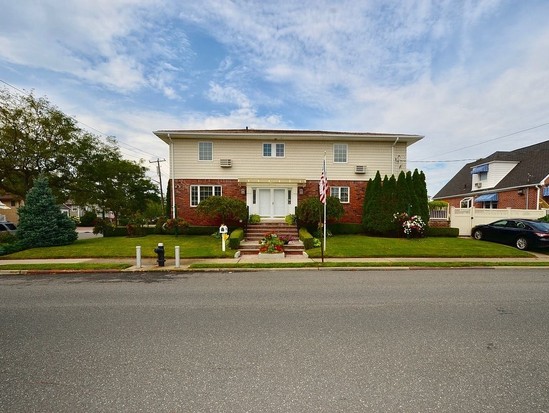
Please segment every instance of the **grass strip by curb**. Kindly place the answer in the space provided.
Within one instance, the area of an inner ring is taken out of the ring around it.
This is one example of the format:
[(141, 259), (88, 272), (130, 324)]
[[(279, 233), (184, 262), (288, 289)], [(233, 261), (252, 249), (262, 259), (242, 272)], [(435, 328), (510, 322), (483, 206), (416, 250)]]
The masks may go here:
[(451, 262), (331, 262), (319, 263), (315, 262), (297, 263), (229, 263), (225, 264), (221, 263), (197, 263), (189, 265), (189, 269), (236, 269), (255, 268), (259, 269), (268, 268), (333, 268), (389, 267), (422, 267), (435, 268), (439, 267), (444, 268), (457, 267), (461, 268), (474, 267), (517, 267), (521, 266), (528, 267), (549, 267), (549, 262), (456, 262)]
[(119, 263), (45, 263), (41, 264), (12, 264), (0, 265), (0, 271), (5, 270), (11, 271), (12, 270), (23, 270), (54, 271), (58, 270), (60, 271), (65, 270), (69, 271), (71, 270), (75, 271), (80, 270), (80, 271), (93, 270), (122, 270), (131, 267), (133, 264)]

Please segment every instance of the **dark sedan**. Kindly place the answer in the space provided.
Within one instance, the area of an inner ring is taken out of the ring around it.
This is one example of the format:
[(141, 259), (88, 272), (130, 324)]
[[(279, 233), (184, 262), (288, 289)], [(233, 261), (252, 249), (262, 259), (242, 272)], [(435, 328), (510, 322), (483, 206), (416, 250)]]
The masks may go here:
[(536, 248), (549, 247), (549, 223), (523, 219), (502, 219), (488, 224), (475, 226), (472, 230), (471, 234), (474, 239), (492, 241), (512, 245), (521, 250), (525, 250), (531, 248)]

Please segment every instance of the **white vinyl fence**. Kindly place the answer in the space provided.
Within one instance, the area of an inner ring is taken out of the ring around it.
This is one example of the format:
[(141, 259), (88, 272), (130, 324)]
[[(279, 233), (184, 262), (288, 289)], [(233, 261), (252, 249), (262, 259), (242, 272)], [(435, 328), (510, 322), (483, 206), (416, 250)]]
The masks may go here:
[(537, 219), (549, 214), (549, 209), (532, 210), (507, 208), (503, 209), (465, 208), (460, 208), (450, 207), (448, 218), (450, 222), (450, 226), (454, 228), (459, 228), (459, 236), (469, 236), (473, 227), (480, 224), (486, 224), (500, 219), (511, 218)]

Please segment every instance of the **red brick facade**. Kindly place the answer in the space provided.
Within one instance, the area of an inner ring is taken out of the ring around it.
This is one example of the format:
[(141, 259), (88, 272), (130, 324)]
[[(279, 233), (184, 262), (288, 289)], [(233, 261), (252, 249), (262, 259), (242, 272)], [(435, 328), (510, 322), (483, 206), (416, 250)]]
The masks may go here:
[[(177, 216), (184, 219), (192, 225), (219, 225), (222, 223), (202, 216), (196, 213), (196, 207), (191, 206), (191, 185), (222, 185), (222, 195), (225, 196), (239, 199), (246, 202), (246, 195), (242, 193), (242, 187), (237, 180), (202, 179), (198, 180), (194, 179), (177, 179), (175, 182), (175, 196), (177, 212)], [(363, 181), (329, 181), (329, 186), (340, 187), (349, 187), (349, 203), (342, 203), (345, 210), (345, 216), (338, 222), (347, 223), (361, 223), (364, 199), (367, 182)], [(306, 198), (319, 196), (318, 187), (318, 180), (307, 181), (305, 185), (299, 188), (303, 190), (302, 194), (298, 192), (298, 204)]]
[(241, 193), (241, 188), (236, 180), (205, 179), (197, 180), (177, 179), (175, 186), (175, 198), (176, 202), (177, 216), (184, 219), (192, 225), (220, 225), (219, 220), (213, 220), (207, 217), (202, 216), (196, 213), (196, 207), (191, 206), (191, 185), (222, 185), (222, 195), (227, 197), (236, 198), (246, 202), (246, 195)]
[[(332, 187), (349, 187), (350, 196), (349, 203), (342, 203), (346, 214), (337, 222), (348, 223), (354, 223), (358, 224), (362, 222), (362, 215), (365, 193), (367, 182), (363, 181), (334, 181), (332, 180), (327, 183)], [(308, 181), (303, 189), (303, 195), (299, 195), (298, 199), (298, 203), (307, 198), (319, 196), (319, 187), (318, 181)]]

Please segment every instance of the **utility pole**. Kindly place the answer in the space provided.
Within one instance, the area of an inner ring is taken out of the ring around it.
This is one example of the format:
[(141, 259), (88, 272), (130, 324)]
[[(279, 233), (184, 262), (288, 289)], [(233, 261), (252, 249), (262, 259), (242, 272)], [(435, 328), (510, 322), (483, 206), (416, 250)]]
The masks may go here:
[(164, 162), (167, 160), (158, 158), (156, 160), (148, 161), (151, 163), (156, 163), (157, 165), (157, 171), (159, 179), (160, 190), (161, 196), (161, 201), (162, 209), (164, 212), (164, 199), (162, 181), (160, 165), (160, 162)]

